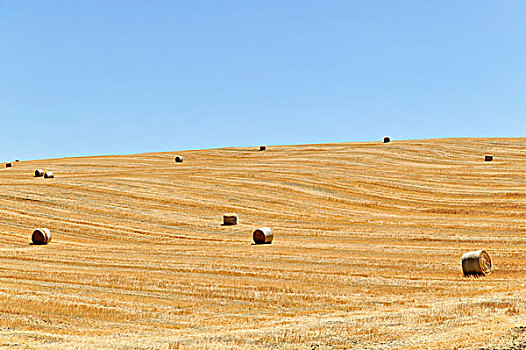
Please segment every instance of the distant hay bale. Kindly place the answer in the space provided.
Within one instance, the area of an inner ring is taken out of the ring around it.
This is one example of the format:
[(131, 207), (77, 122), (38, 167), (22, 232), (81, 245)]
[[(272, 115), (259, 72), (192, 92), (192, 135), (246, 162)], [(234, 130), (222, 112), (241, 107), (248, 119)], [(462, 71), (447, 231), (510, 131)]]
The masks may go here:
[(54, 175), (52, 171), (46, 171), (44, 174), (44, 178), (54, 178)]
[(7, 163), (5, 164), (6, 168), (12, 167), (12, 163)]
[(389, 143), (391, 140), (389, 136), (385, 136), (383, 139), (383, 143)]
[(36, 174), (33, 176), (38, 177), (42, 177), (44, 174), (44, 170), (40, 169), (36, 169), (34, 174)]
[(493, 159), (493, 155), (485, 155), (485, 159), (483, 160), (488, 161), (492, 161)]
[(51, 233), (49, 229), (45, 228), (41, 228), (34, 230), (32, 236), (32, 240), (33, 244), (38, 245), (43, 245), (49, 243), (51, 240)]
[(18, 158), (17, 160), (16, 158), (15, 162), (19, 162)]
[(233, 213), (223, 214), (223, 224), (226, 225), (237, 225), (238, 221), (238, 215)]
[(465, 276), (472, 275), (488, 275), (491, 271), (491, 260), (488, 254), (483, 250), (479, 250), (477, 251), (473, 251), (466, 253), (462, 256), (462, 266), (463, 272)]
[(270, 244), (273, 240), (273, 235), (272, 230), (268, 227), (264, 227), (262, 228), (256, 229), (253, 234), (253, 238), (255, 243), (258, 244)]
[(175, 162), (183, 162), (183, 157), (179, 155), (175, 157)]
[(259, 151), (263, 151), (266, 150), (266, 146), (265, 145), (261, 145), (260, 147), (259, 145)]

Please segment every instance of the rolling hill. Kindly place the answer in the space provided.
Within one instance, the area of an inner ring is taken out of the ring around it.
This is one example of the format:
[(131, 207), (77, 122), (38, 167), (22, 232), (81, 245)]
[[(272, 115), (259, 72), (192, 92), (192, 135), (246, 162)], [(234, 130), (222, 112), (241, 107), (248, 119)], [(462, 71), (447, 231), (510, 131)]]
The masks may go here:
[[(0, 170), (0, 347), (45, 349), (88, 348), (139, 349), (476, 349), (526, 345), (526, 138), (450, 139), (284, 146), (271, 146), (261, 152), (253, 147), (13, 162), (13, 167)], [(493, 273), (481, 278), (463, 277), (460, 258), (466, 252), (484, 248), (493, 260)], [(274, 242), (270, 245), (252, 245), (252, 232), (263, 225), (273, 228)], [(30, 245), (33, 229), (47, 226), (54, 236), (51, 243), (44, 246)], [(238, 213), (239, 225), (222, 227), (222, 213)], [(37, 167), (55, 172), (56, 179), (45, 179), (32, 176)], [(484, 154), (494, 154), (494, 161), (484, 162)], [(184, 156), (184, 163), (173, 162), (176, 154)]]

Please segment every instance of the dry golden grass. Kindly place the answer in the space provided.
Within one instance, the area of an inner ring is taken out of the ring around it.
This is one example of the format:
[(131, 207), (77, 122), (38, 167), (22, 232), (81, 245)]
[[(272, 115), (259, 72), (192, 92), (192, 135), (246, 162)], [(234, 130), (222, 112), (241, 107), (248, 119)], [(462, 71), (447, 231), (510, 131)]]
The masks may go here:
[[(263, 153), (252, 147), (180, 152), (185, 163), (174, 163), (174, 153), (62, 159), (20, 162), (0, 173), (0, 346), (36, 349), (364, 349), (473, 349), (512, 343), (526, 321), (526, 138), (426, 140), (271, 147)], [(463, 278), (460, 258), (464, 252), (485, 248), (494, 262), (493, 272), (485, 278)], [(252, 245), (252, 231), (260, 226), (271, 226), (275, 237), (272, 245)], [(33, 229), (50, 227), (54, 238), (48, 246), (29, 245)], [(222, 214), (235, 211), (240, 220), (237, 226), (222, 226)], [(54, 171), (56, 179), (34, 178), (37, 167)], [(495, 155), (494, 162), (483, 162), (486, 153)]]

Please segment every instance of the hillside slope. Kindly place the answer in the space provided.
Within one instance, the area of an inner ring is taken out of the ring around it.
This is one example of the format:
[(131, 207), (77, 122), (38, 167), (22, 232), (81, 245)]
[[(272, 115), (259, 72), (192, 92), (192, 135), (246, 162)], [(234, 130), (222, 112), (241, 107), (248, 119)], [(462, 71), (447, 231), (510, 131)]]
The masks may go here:
[[(42, 349), (76, 348), (163, 349), (370, 349), (474, 348), (504, 345), (522, 338), (526, 321), (526, 139), (449, 139), (270, 147), (261, 153), (255, 147), (18, 162), (0, 173), (0, 346)], [(483, 278), (463, 278), (460, 257), (464, 252), (484, 248), (493, 259), (493, 273)], [(275, 237), (272, 245), (252, 245), (252, 231), (259, 226), (272, 227)], [(54, 233), (52, 242), (45, 246), (29, 245), (32, 229), (46, 226)], [(237, 212), (240, 223), (236, 226), (222, 226), (222, 213)], [(33, 178), (36, 167), (54, 171), (56, 179)], [(175, 154), (184, 155), (184, 163), (174, 163)], [(493, 162), (484, 162), (484, 154), (494, 154)]]

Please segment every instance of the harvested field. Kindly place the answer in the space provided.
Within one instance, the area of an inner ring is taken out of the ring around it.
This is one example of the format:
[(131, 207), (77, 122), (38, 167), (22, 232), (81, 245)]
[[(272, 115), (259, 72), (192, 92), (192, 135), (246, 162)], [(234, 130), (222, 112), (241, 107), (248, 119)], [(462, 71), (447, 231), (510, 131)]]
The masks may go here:
[[(382, 142), (291, 146), (274, 146), (265, 152), (254, 152), (253, 147), (178, 152), (189, 161), (173, 167), (175, 153), (162, 153), (17, 162), (17, 167), (0, 169), (0, 321), (0, 345), (6, 347), (41, 349), (89, 348), (144, 349), (447, 349), (502, 348), (517, 341), (526, 320), (526, 138), (460, 139), (392, 141), (387, 148)], [(492, 260), (492, 273), (482, 278), (462, 276), (461, 254), (480, 249), (487, 251)], [(271, 245), (252, 245), (252, 231), (263, 226), (271, 227), (275, 238)], [(53, 240), (46, 246), (30, 245), (32, 231), (43, 226), (53, 231)], [(33, 177), (35, 168), (51, 168), (61, 175), (52, 182)], [(219, 217), (232, 211), (243, 218), (236, 226), (222, 226)], [(495, 161), (484, 163), (483, 152), (495, 154)]]

